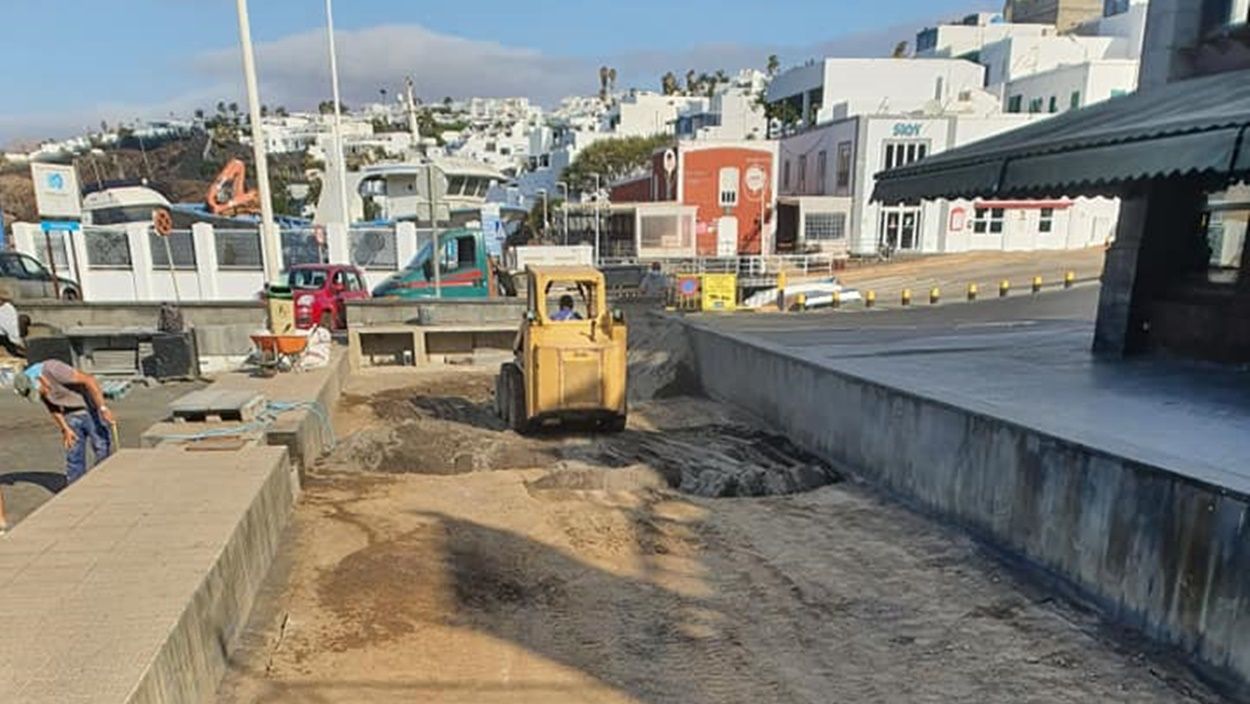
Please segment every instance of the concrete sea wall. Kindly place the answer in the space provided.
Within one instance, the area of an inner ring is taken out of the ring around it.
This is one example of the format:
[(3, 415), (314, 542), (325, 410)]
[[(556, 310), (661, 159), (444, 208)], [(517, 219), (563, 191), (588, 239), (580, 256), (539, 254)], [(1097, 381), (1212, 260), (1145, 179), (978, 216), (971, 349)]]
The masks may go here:
[(976, 536), (1042, 570), (1096, 606), (1106, 617), (1190, 654), (1197, 668), (1244, 697), (1250, 690), (1250, 532), (1246, 496), (933, 399), (857, 378), (786, 354), (783, 350), (693, 326), (687, 327), (692, 363), (707, 394), (749, 410), (786, 432), (796, 442), (928, 512), (961, 525)]

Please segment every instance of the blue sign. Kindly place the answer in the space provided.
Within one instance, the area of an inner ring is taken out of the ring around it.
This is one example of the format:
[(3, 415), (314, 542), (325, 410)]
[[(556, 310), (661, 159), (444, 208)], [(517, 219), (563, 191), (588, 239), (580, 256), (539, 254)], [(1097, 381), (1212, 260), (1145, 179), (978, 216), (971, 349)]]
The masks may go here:
[(63, 176), (59, 173), (52, 173), (48, 175), (47, 184), (50, 189), (59, 191), (64, 189), (65, 185)]
[(893, 127), (893, 137), (916, 137), (920, 136), (922, 129), (922, 124), (918, 123), (896, 123)]
[(499, 204), (484, 204), (480, 209), (481, 226), (489, 256), (498, 257), (502, 255), (503, 246), (506, 239), (506, 232), (501, 217)]
[(59, 231), (65, 231), (72, 232), (80, 229), (80, 223), (76, 221), (61, 221), (45, 220), (41, 222), (41, 229), (44, 233)]

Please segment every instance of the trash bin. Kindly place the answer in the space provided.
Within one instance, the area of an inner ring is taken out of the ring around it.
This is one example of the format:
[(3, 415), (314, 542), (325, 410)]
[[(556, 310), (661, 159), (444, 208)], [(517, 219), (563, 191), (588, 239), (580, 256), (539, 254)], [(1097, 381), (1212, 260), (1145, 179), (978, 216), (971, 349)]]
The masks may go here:
[(275, 283), (268, 286), (266, 292), (266, 297), (268, 312), (268, 328), (272, 334), (287, 334), (295, 331), (294, 299), (289, 285)]

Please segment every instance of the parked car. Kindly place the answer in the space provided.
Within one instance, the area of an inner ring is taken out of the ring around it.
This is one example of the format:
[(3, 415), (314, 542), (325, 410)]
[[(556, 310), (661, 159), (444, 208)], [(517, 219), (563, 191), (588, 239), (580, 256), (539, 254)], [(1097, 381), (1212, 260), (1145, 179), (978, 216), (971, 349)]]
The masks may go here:
[(23, 299), (53, 299), (57, 296), (54, 281), (59, 284), (61, 300), (70, 301), (82, 300), (81, 289), (77, 282), (61, 276), (54, 277), (43, 264), (31, 256), (16, 252), (0, 252), (0, 278), (11, 279), (15, 285), (17, 297)]
[(346, 301), (369, 298), (370, 294), (366, 286), (363, 274), (355, 266), (331, 264), (309, 264), (292, 267), (287, 274), (287, 280), (294, 302), (296, 324), (299, 329), (308, 329), (316, 325), (332, 330), (346, 328)]

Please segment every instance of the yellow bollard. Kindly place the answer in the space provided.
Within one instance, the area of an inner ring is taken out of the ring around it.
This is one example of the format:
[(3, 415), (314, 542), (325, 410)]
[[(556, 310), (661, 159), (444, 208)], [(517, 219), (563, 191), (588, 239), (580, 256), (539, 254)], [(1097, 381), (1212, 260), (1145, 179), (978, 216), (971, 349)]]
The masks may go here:
[(941, 293), (939, 287), (933, 287), (929, 293), (929, 301), (930, 305), (937, 305), (940, 301)]
[(1076, 276), (1074, 271), (1069, 271), (1065, 273), (1064, 280), (1064, 288), (1072, 288), (1075, 283)]
[(795, 307), (797, 311), (802, 312), (806, 310), (807, 297), (805, 293), (800, 293), (796, 295), (795, 302)]
[(873, 290), (868, 290), (865, 295), (864, 300), (864, 304), (865, 308), (871, 308), (875, 305), (876, 299), (876, 292)]
[(970, 302), (975, 301), (977, 298), (979, 290), (976, 283), (970, 283), (967, 288), (967, 300)]
[(1009, 293), (1010, 289), (1010, 281), (1005, 279), (1004, 279), (999, 282), (999, 297), (1007, 297)]
[(911, 305), (912, 293), (910, 289), (903, 289), (901, 293), (901, 297), (900, 302), (902, 306), (907, 306)]
[(841, 291), (833, 291), (831, 297), (831, 306), (834, 310), (840, 308), (841, 304)]
[(787, 282), (787, 279), (785, 271), (780, 271), (777, 276), (777, 302), (778, 310), (785, 311), (785, 290)]
[(1043, 280), (1041, 276), (1035, 276), (1032, 281), (1032, 292), (1035, 294), (1040, 293), (1043, 284)]

